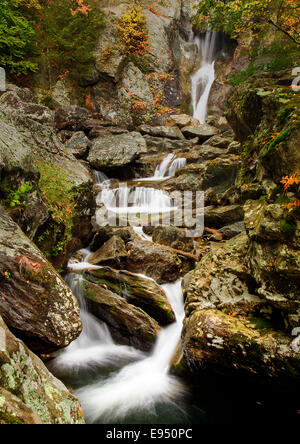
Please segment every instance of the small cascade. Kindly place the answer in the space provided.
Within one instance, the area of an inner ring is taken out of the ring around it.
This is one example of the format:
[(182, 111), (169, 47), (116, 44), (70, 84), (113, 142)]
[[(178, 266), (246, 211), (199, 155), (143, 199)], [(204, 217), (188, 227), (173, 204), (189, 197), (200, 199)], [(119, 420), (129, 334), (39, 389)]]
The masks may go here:
[(171, 153), (161, 162), (161, 163), (156, 169), (154, 174), (154, 178), (163, 178), (168, 175), (166, 174), (175, 157), (175, 154)]
[(191, 76), (192, 86), (192, 103), (194, 112), (193, 116), (200, 121), (201, 124), (204, 124), (206, 119), (207, 109), (210, 92), (215, 79), (215, 70), (214, 66), (218, 47), (217, 43), (218, 36), (218, 32), (208, 32), (203, 36), (193, 34), (193, 40), (197, 46), (199, 52), (203, 57), (200, 69)]
[(100, 321), (87, 311), (86, 303), (82, 293), (82, 275), (71, 273), (64, 278), (78, 299), (81, 311), (81, 318), (83, 325), (83, 330), (79, 338), (73, 342), (53, 360), (49, 363), (49, 369), (58, 376), (67, 376), (78, 375), (108, 366), (115, 366), (121, 361), (134, 361), (144, 358), (144, 353), (131, 347), (115, 344), (106, 324)]
[(185, 166), (187, 162), (186, 158), (178, 158), (174, 160), (170, 166), (168, 172), (168, 176), (174, 176), (177, 170), (184, 167)]
[(108, 178), (103, 172), (94, 170), (93, 173), (95, 181), (98, 184), (102, 184), (102, 183), (107, 181), (109, 180)]
[(174, 409), (181, 410), (176, 401), (184, 392), (184, 388), (178, 379), (169, 374), (169, 366), (180, 337), (184, 315), (181, 280), (174, 283), (161, 286), (163, 287), (176, 315), (176, 322), (163, 330), (151, 355), (143, 359), (125, 366), (118, 372), (87, 386), (80, 388), (76, 393), (83, 407), (86, 416), (90, 422), (110, 422), (119, 421), (136, 411), (146, 414), (155, 414), (156, 405), (161, 403), (170, 406)]
[(145, 213), (152, 214), (169, 212), (176, 209), (176, 208), (172, 206), (172, 202), (167, 192), (149, 187), (130, 187), (124, 186), (113, 189), (104, 189), (100, 194), (99, 198), (96, 199), (103, 204), (111, 212), (119, 214), (126, 214)]

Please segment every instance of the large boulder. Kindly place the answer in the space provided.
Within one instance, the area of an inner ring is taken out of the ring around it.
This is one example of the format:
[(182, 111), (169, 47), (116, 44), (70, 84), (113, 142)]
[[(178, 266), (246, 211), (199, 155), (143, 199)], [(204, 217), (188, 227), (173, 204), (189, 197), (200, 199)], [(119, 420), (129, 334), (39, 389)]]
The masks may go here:
[(300, 319), (299, 284), (300, 286), (300, 256), (299, 252), (300, 226), (299, 221), (292, 218), (289, 221), (285, 208), (278, 204), (271, 204), (261, 201), (247, 201), (244, 207), (245, 211), (245, 222), (247, 233), (251, 240), (247, 256), (248, 265), (253, 276), (259, 285), (258, 292), (263, 298), (265, 298), (274, 309), (279, 310), (286, 324), (292, 327), (298, 327)]
[[(0, 424), (80, 424), (84, 423), (81, 407), (78, 401), (67, 389), (64, 385), (49, 372), (41, 360), (30, 351), (22, 341), (18, 339), (10, 332), (0, 316)], [(16, 307), (16, 313), (18, 313), (18, 307)]]
[(180, 276), (182, 265), (182, 263), (177, 254), (169, 246), (160, 245), (144, 240), (136, 240), (129, 243), (127, 247), (128, 249), (128, 255), (126, 263), (126, 268), (130, 271), (137, 273), (142, 273), (152, 278), (160, 284), (168, 283), (177, 280)]
[(182, 128), (181, 130), (184, 136), (191, 139), (197, 137), (199, 138), (200, 142), (204, 142), (205, 141), (213, 136), (217, 135), (219, 131), (214, 127), (207, 124), (201, 124), (198, 126), (187, 126)]
[(117, 268), (121, 266), (121, 264), (127, 256), (127, 252), (126, 248), (125, 243), (121, 237), (117, 236), (112, 236), (108, 241), (93, 254), (89, 258), (89, 263), (94, 264), (105, 264)]
[(189, 252), (194, 249), (193, 239), (191, 237), (187, 237), (185, 230), (178, 228), (174, 226), (158, 226), (154, 228), (152, 234), (152, 238), (153, 242), (157, 244), (169, 246), (176, 249)]
[(83, 294), (86, 300), (89, 311), (93, 313), (97, 318), (105, 322), (108, 326), (114, 339), (120, 343), (129, 345), (143, 350), (148, 351), (154, 346), (160, 330), (159, 324), (153, 319), (143, 310), (129, 303), (122, 297), (106, 289), (102, 286), (93, 283), (83, 279), (81, 283)]
[(72, 292), (39, 251), (23, 233), (17, 225), (8, 217), (1, 207), (0, 209), (0, 243), (1, 247), (0, 260), (0, 278), (1, 282), (0, 291), (0, 313), (8, 326), (33, 350), (40, 353), (48, 353), (67, 346), (72, 341), (78, 337), (81, 332), (81, 323), (77, 301)]
[(125, 298), (127, 302), (140, 308), (143, 310), (153, 318), (161, 325), (167, 325), (171, 323), (176, 319), (170, 304), (167, 299), (164, 291), (151, 279), (125, 271), (114, 270), (114, 269), (107, 267), (101, 267), (101, 268), (84, 274), (85, 278), (93, 283), (106, 285), (109, 290)]
[(254, 291), (255, 287), (253, 279), (247, 267), (246, 260), (246, 256), (249, 246), (248, 236), (244, 233), (229, 241), (214, 248), (211, 252), (204, 256), (195, 269), (185, 276), (184, 281), (184, 285), (186, 293), (186, 307), (187, 313), (191, 313), (194, 309), (201, 310), (205, 308), (215, 308), (232, 312), (241, 313), (253, 313), (258, 312), (263, 304), (263, 299), (256, 295)]
[(216, 228), (221, 228), (225, 224), (231, 224), (235, 222), (242, 221), (244, 216), (243, 206), (238, 205), (230, 205), (226, 206), (215, 207), (211, 206), (205, 208), (205, 225), (209, 227)]
[(20, 133), (12, 126), (0, 120), (0, 174), (4, 177), (6, 176), (8, 181), (17, 180), (15, 179), (21, 178), (25, 180), (38, 180), (39, 173), (32, 151)]
[(96, 139), (92, 142), (90, 152), (88, 157), (88, 161), (92, 167), (98, 170), (108, 171), (115, 168), (127, 166), (135, 160), (136, 160), (139, 155), (146, 152), (146, 142), (140, 133), (134, 132), (131, 133), (105, 137)]
[(266, 382), (276, 384), (287, 385), (291, 387), (298, 384), (300, 375), (300, 357), (299, 350), (295, 351), (293, 345), (293, 339), (290, 335), (278, 334), (278, 332), (259, 327), (251, 320), (233, 317), (214, 309), (206, 309), (193, 312), (190, 317), (186, 319), (184, 326), (184, 338), (183, 347), (186, 361), (191, 371), (196, 373), (200, 371), (210, 375), (233, 375), (246, 376), (260, 383)]

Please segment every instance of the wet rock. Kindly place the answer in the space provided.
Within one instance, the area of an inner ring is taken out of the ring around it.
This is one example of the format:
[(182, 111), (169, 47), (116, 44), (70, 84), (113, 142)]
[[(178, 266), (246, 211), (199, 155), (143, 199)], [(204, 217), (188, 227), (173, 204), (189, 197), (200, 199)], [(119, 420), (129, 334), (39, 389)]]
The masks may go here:
[(90, 152), (88, 157), (88, 161), (92, 167), (98, 170), (102, 170), (107, 171), (107, 170), (128, 165), (134, 161), (141, 154), (146, 152), (146, 142), (139, 132), (133, 132), (131, 133), (105, 137), (98, 139), (96, 139), (92, 142)]
[(243, 207), (239, 205), (229, 205), (231, 206), (217, 207), (205, 207), (205, 225), (214, 228), (218, 228), (222, 227), (224, 223), (227, 224), (231, 224), (235, 222), (241, 221), (243, 219), (244, 215)]
[(36, 122), (42, 124), (53, 125), (54, 121), (54, 113), (48, 108), (39, 104), (31, 97), (32, 102), (28, 102), (26, 99), (27, 95), (27, 92), (20, 94), (20, 88), (19, 91), (9, 91), (3, 94), (0, 98), (0, 107), (10, 111), (10, 112), (14, 117), (19, 116), (23, 116)]
[(48, 353), (64, 347), (79, 336), (81, 332), (81, 323), (79, 315), (79, 308), (75, 297), (64, 282), (38, 250), (23, 233), (17, 225), (0, 208), (0, 242), (1, 246), (0, 261), (1, 265), (0, 270), (0, 313), (6, 323), (32, 350), (42, 353)]
[(136, 240), (128, 244), (128, 257), (126, 263), (126, 268), (130, 271), (137, 273), (142, 273), (152, 278), (160, 284), (172, 282), (178, 279), (181, 271), (182, 263), (177, 254), (170, 248), (166, 246), (155, 244), (149, 241), (140, 240)]
[(16, 180), (16, 178), (24, 178), (24, 180), (32, 180), (37, 181), (39, 177), (39, 172), (33, 155), (30, 148), (20, 133), (16, 129), (15, 127), (0, 120), (0, 172), (4, 178), (4, 176), (8, 176), (7, 181)]
[(218, 157), (224, 156), (224, 152), (222, 149), (208, 146), (209, 145), (203, 145), (199, 146), (196, 146), (189, 150), (185, 155), (188, 163), (192, 163), (196, 162), (201, 163), (207, 161), (212, 160)]
[(0, 387), (0, 424), (42, 424), (41, 417), (40, 419), (39, 415), (30, 408), (22, 401), (12, 393)]
[(217, 135), (219, 131), (215, 128), (209, 125), (205, 124), (200, 124), (198, 127), (190, 126), (185, 127), (181, 129), (182, 133), (187, 138), (193, 139), (192, 138), (198, 137), (200, 142), (204, 142), (205, 141), (213, 136)]
[(96, 231), (91, 242), (90, 247), (91, 251), (94, 252), (98, 250), (106, 242), (113, 236), (118, 236), (126, 243), (132, 240), (136, 237), (136, 233), (134, 231), (132, 227), (116, 227), (107, 226), (103, 227), (96, 227)]
[(118, 271), (108, 267), (101, 267), (101, 269), (84, 274), (84, 277), (91, 282), (98, 284), (104, 284), (111, 291), (125, 298), (128, 303), (140, 308), (157, 321), (161, 325), (167, 325), (171, 323), (175, 320), (175, 316), (163, 290), (151, 279), (134, 274), (127, 271)]
[(46, 205), (43, 201), (40, 195), (36, 190), (27, 196), (24, 210), (18, 222), (18, 223), (25, 233), (31, 240), (35, 238), (38, 228), (44, 224), (48, 220), (49, 216), (49, 211)]
[(177, 177), (172, 178), (168, 180), (163, 183), (163, 188), (168, 191), (197, 191), (202, 189), (202, 187), (203, 181), (199, 175), (199, 174), (188, 173), (186, 174), (181, 174)]
[(234, 184), (241, 164), (240, 156), (230, 155), (223, 158), (216, 158), (206, 163), (206, 169), (203, 175), (203, 188), (206, 189), (211, 187), (215, 189), (217, 193), (223, 192)]
[(153, 95), (150, 90), (149, 84), (147, 80), (147, 76), (141, 72), (139, 68), (132, 63), (129, 63), (123, 71), (123, 75), (122, 84), (126, 91), (134, 96), (136, 100), (140, 101), (149, 106), (153, 105)]
[(165, 152), (169, 153), (175, 150), (180, 150), (188, 152), (192, 147), (198, 143), (198, 137), (190, 140), (184, 140), (178, 139), (178, 140), (159, 137), (154, 137), (149, 135), (145, 135), (144, 139), (145, 138), (147, 146), (147, 153)]
[(112, 236), (104, 245), (91, 256), (89, 258), (89, 262), (92, 264), (105, 264), (117, 268), (121, 267), (121, 262), (122, 264), (127, 256), (127, 252), (125, 244), (121, 237), (116, 236)]
[(233, 142), (232, 138), (220, 136), (221, 135), (217, 135), (212, 137), (203, 143), (205, 144), (203, 145), (208, 145), (210, 146), (219, 148), (224, 149), (228, 148), (229, 145)]
[(186, 231), (182, 229), (176, 227), (170, 226), (159, 226), (154, 228), (152, 234), (152, 238), (153, 242), (157, 244), (169, 246), (176, 249), (189, 252), (193, 250), (194, 246), (192, 238), (186, 236)]
[[(16, 338), (8, 329), (0, 316), (0, 424), (84, 424), (82, 409), (78, 401), (67, 389), (63, 384), (50, 373), (40, 359), (36, 356), (27, 348), (23, 342)], [(16, 316), (18, 316), (18, 311), (16, 306)]]
[(122, 297), (106, 289), (99, 285), (94, 284), (84, 279), (81, 283), (84, 297), (85, 297), (89, 311), (95, 315), (99, 319), (103, 321), (107, 324), (114, 339), (122, 344), (127, 344), (145, 351), (151, 350), (155, 343), (160, 329), (159, 324), (141, 309), (129, 303)]

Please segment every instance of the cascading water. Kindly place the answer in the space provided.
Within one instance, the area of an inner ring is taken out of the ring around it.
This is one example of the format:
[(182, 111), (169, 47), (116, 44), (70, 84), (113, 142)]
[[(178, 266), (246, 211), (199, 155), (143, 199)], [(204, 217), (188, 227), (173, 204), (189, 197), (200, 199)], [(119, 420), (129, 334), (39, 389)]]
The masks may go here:
[(58, 376), (66, 378), (77, 378), (79, 386), (76, 393), (83, 407), (86, 420), (91, 423), (121, 422), (133, 416), (143, 416), (145, 422), (154, 418), (159, 422), (158, 410), (162, 409), (166, 412), (172, 410), (172, 419), (180, 417), (180, 421), (186, 420), (186, 414), (180, 402), (185, 392), (184, 386), (177, 378), (169, 374), (170, 361), (179, 342), (184, 314), (184, 309), (181, 285), (181, 280), (162, 286), (176, 316), (176, 322), (162, 330), (152, 354), (148, 355), (132, 347), (115, 344), (106, 325), (88, 312), (81, 289), (82, 276), (70, 272), (66, 279), (72, 290), (79, 300), (83, 325), (83, 331), (79, 338), (70, 345), (51, 362), (49, 368)]
[(149, 187), (130, 187), (124, 186), (113, 189), (104, 189), (97, 200), (104, 205), (110, 211), (119, 214), (131, 214), (142, 213), (153, 214), (169, 212), (176, 209), (176, 208), (172, 206), (172, 202), (167, 192)]
[(200, 121), (201, 125), (205, 123), (210, 92), (215, 79), (215, 61), (217, 46), (217, 39), (218, 33), (214, 32), (207, 32), (205, 36), (201, 36), (193, 34), (193, 40), (197, 46), (199, 52), (202, 56), (202, 62), (199, 70), (191, 76), (192, 86), (192, 103), (194, 112), (193, 116)]
[[(130, 346), (120, 345), (115, 343), (106, 324), (100, 321), (88, 312), (82, 292), (82, 277), (79, 273), (100, 267), (88, 263), (91, 252), (87, 249), (80, 251), (81, 263), (76, 258), (69, 263), (70, 274), (65, 279), (79, 300), (83, 325), (83, 331), (81, 336), (50, 362), (49, 367), (51, 371), (73, 386), (83, 407), (86, 420), (91, 423), (180, 423), (189, 422), (187, 412), (189, 408), (185, 403), (187, 392), (179, 379), (169, 373), (170, 363), (180, 338), (184, 313), (184, 307), (181, 280), (161, 286), (165, 293), (176, 315), (176, 322), (162, 330), (151, 354), (147, 354)], [(97, 198), (98, 205), (105, 205), (108, 209), (121, 213), (142, 211), (150, 214), (168, 212), (174, 209), (169, 195), (162, 190), (150, 187), (129, 186), (122, 184), (117, 188), (102, 186), (108, 181), (102, 174), (97, 174), (102, 189)], [(166, 157), (156, 171), (155, 177), (161, 179), (172, 174), (186, 163), (186, 159), (177, 159), (173, 154)], [(136, 227), (135, 231), (145, 239), (151, 240), (151, 237), (144, 234), (141, 227)]]

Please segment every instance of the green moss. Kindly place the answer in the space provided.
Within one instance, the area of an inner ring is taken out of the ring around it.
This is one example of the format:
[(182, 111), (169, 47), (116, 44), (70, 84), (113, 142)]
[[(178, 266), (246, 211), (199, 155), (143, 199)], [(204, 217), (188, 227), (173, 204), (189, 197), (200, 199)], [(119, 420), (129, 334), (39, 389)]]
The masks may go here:
[(289, 127), (285, 129), (277, 136), (270, 142), (266, 145), (266, 147), (262, 150), (261, 157), (265, 157), (269, 155), (270, 153), (275, 151), (276, 147), (277, 147), (284, 142), (288, 140), (291, 132), (291, 128)]
[(43, 161), (39, 161), (38, 165), (40, 172), (40, 178), (39, 185), (43, 199), (46, 201), (52, 220), (45, 232), (38, 239), (39, 246), (43, 251), (47, 252), (51, 251), (51, 255), (54, 257), (65, 253), (68, 242), (72, 239), (72, 231), (76, 214), (76, 199), (79, 191), (74, 192), (73, 185), (66, 177), (63, 168), (54, 165)]
[(9, 412), (0, 409), (0, 424), (24, 424), (26, 423), (15, 415)]
[(252, 325), (258, 330), (264, 330), (264, 333), (266, 333), (270, 331), (272, 331), (273, 327), (272, 322), (264, 318), (253, 317), (249, 318), (249, 319)]

